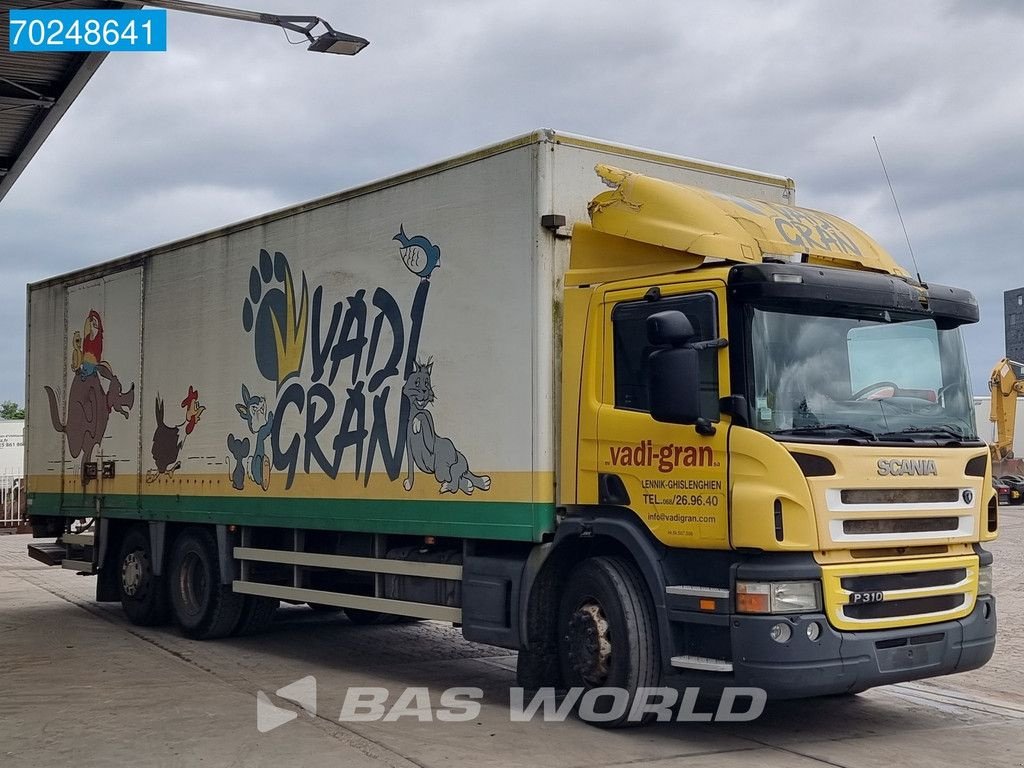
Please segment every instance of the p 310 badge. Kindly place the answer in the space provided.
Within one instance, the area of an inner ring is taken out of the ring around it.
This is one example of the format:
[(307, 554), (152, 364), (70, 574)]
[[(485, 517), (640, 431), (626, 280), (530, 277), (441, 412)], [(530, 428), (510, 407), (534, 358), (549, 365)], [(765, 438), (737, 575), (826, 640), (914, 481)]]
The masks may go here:
[(880, 591), (867, 591), (865, 592), (859, 592), (851, 593), (849, 597), (849, 604), (854, 605), (884, 602), (884, 592)]

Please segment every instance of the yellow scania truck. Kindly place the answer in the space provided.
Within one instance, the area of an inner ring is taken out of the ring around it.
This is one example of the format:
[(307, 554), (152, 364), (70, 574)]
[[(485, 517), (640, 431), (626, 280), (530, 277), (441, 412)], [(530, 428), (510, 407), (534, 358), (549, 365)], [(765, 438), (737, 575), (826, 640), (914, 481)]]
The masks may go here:
[(131, 621), (149, 626), (171, 621), (190, 637), (213, 638), (265, 628), (281, 601), (342, 608), (354, 622), (381, 622), (399, 616), (455, 622), (469, 640), (519, 649), (518, 675), (523, 686), (643, 689), (657, 686), (758, 687), (772, 697), (817, 697), (981, 667), (992, 655), (997, 627), (987, 542), (996, 537), (998, 517), (987, 446), (976, 437), (961, 326), (978, 320), (978, 305), (966, 290), (917, 282), (864, 232), (835, 216), (795, 206), (792, 180), (543, 130), (425, 168), (32, 285), (28, 292), (27, 460), (29, 500), (36, 559), (97, 576), (97, 600), (121, 601)]

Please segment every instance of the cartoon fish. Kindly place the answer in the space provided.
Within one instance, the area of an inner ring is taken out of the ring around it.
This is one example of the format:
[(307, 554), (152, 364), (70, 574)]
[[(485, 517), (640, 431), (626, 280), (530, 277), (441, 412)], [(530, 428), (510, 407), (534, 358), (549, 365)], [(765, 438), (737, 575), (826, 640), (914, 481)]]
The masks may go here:
[(425, 236), (417, 235), (410, 238), (404, 233), (404, 223), (400, 228), (400, 232), (392, 239), (399, 242), (401, 259), (410, 272), (424, 279), (429, 279), (432, 271), (440, 266), (440, 247), (434, 244)]

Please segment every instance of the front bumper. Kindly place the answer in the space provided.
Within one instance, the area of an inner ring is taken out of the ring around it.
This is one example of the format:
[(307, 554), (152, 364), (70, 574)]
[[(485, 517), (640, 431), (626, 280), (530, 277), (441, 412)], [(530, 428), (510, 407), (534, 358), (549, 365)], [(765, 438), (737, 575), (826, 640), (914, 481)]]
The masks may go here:
[[(823, 614), (794, 617), (733, 615), (731, 630), (733, 666), (733, 685), (763, 688), (771, 699), (799, 698), (861, 691), (871, 687), (970, 670), (983, 666), (991, 657), (995, 647), (996, 623), (995, 598), (979, 597), (972, 613), (961, 619), (903, 629), (862, 632), (841, 632), (832, 628)], [(792, 638), (782, 645), (770, 639), (769, 628), (780, 621), (791, 621)], [(814, 642), (807, 638), (806, 627), (813, 620), (821, 627), (821, 636)]]

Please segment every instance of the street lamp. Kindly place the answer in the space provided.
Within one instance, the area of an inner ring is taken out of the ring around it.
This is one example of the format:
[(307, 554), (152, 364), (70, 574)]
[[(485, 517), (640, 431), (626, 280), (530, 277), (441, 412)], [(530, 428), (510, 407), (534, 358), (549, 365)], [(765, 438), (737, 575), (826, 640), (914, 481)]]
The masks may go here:
[[(144, 0), (146, 5), (173, 10), (278, 26), (287, 31), (297, 32), (305, 36), (310, 42), (308, 51), (347, 55), (355, 55), (370, 43), (366, 39), (337, 31), (326, 21), (316, 16), (280, 15), (231, 8), (183, 0)], [(314, 34), (314, 30), (321, 24), (326, 31)]]

